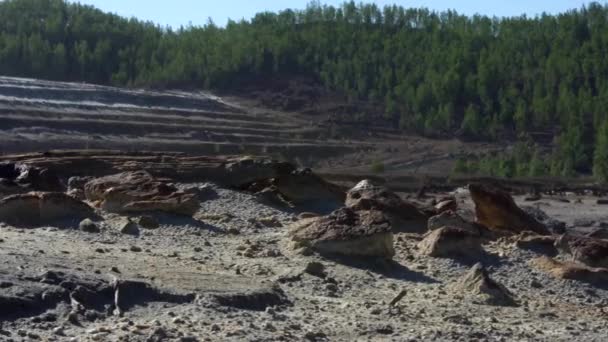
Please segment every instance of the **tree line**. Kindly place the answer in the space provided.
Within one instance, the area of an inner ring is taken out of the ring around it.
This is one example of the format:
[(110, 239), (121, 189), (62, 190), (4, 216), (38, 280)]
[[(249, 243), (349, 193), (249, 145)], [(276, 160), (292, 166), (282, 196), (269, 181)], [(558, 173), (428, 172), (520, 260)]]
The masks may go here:
[(192, 86), (208, 88), (229, 87), (246, 78), (303, 75), (314, 77), (321, 86), (343, 94), (350, 100), (377, 104), (382, 116), (398, 128), (431, 136), (459, 136), (464, 138), (494, 140), (549, 136), (552, 150), (542, 158), (548, 173), (567, 176), (579, 173), (594, 173), (599, 179), (608, 181), (608, 57), (608, 6), (595, 3), (557, 15), (544, 14), (534, 17), (491, 18), (486, 16), (464, 16), (452, 11), (443, 12), (347, 2), (337, 8), (312, 1), (305, 9), (258, 13), (252, 20), (231, 21), (223, 28), (210, 21), (205, 25), (174, 29), (102, 12), (96, 8), (59, 0), (7, 0), (0, 3), (0, 73), (7, 75), (130, 86), (171, 87)]

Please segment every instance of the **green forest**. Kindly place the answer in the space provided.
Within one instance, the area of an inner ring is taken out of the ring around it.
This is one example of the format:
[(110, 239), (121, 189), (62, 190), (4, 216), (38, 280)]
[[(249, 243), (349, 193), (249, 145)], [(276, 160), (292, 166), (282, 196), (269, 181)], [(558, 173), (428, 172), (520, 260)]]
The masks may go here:
[[(484, 16), (464, 16), (451, 11), (439, 13), (427, 10), (346, 2), (338, 8), (312, 1), (305, 9), (257, 14), (251, 21), (230, 21), (224, 28), (209, 21), (206, 25), (172, 29), (103, 12), (94, 8), (59, 0), (7, 0), (0, 2), (0, 74), (5, 75), (141, 87), (229, 87), (246, 78), (305, 75), (313, 78), (325, 89), (343, 94), (347, 99), (377, 104), (382, 116), (397, 128), (430, 136), (449, 135), (478, 140), (522, 140), (511, 155), (488, 161), (461, 161), (458, 167), (461, 171), (511, 174), (572, 176), (578, 173), (595, 175), (599, 180), (608, 181), (608, 27), (608, 6), (595, 3), (558, 15), (542, 15), (535, 17), (492, 18)], [(543, 149), (535, 141), (538, 136), (550, 138)]]

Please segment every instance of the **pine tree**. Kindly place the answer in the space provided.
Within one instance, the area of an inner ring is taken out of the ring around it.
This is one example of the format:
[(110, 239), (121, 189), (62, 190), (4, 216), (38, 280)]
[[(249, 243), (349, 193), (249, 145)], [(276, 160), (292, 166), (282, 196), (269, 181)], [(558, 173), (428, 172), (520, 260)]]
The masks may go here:
[(597, 129), (596, 139), (596, 143), (594, 155), (593, 166), (593, 173), (597, 180), (604, 183), (608, 183), (608, 119), (603, 122), (603, 124)]

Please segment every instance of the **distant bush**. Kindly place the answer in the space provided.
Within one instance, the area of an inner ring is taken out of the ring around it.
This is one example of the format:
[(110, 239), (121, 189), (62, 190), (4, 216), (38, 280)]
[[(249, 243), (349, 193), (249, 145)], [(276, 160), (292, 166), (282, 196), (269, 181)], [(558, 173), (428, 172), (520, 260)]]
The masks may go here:
[(371, 172), (374, 173), (383, 173), (385, 170), (385, 165), (380, 161), (374, 161), (371, 166)]

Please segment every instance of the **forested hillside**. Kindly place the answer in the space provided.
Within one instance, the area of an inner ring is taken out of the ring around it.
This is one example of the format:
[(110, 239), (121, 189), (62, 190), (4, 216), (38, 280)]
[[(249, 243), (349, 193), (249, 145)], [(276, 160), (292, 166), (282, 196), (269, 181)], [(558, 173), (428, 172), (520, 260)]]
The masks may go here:
[[(94, 8), (55, 0), (10, 0), (0, 2), (0, 74), (132, 86), (168, 86), (229, 87), (244, 79), (308, 75), (328, 90), (344, 93), (351, 101), (368, 101), (382, 107), (382, 115), (397, 127), (427, 135), (456, 135), (472, 139), (520, 139), (526, 142), (529, 158), (501, 157), (496, 163), (510, 168), (511, 174), (539, 174), (572, 175), (577, 172), (592, 173), (605, 181), (608, 177), (608, 7), (593, 3), (584, 8), (555, 16), (523, 17), (499, 19), (481, 16), (467, 17), (453, 12), (437, 13), (422, 9), (407, 9), (395, 6), (381, 8), (349, 2), (336, 9), (313, 2), (305, 10), (286, 10), (279, 13), (260, 13), (250, 21), (230, 22), (223, 28), (209, 22), (206, 26), (173, 29), (105, 13)], [(539, 131), (555, 139), (550, 155), (540, 156), (529, 149), (535, 142), (527, 143)], [(473, 172), (473, 167), (465, 162), (461, 169)]]

